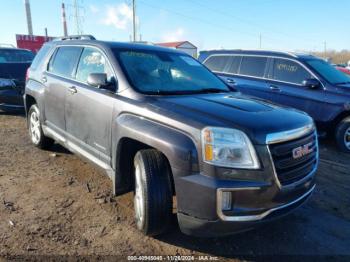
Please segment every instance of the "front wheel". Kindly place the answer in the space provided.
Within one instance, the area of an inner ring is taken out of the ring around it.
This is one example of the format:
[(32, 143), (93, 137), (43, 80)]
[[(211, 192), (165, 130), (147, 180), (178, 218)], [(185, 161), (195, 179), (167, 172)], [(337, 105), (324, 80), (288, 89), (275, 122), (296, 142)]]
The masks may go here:
[(33, 144), (37, 147), (41, 148), (42, 149), (46, 149), (53, 145), (54, 141), (52, 139), (45, 136), (42, 130), (40, 119), (40, 112), (36, 104), (35, 104), (30, 107), (28, 115), (28, 119), (29, 135)]
[(134, 158), (135, 176), (135, 184), (134, 203), (135, 217), (137, 228), (145, 234), (151, 236), (158, 235), (166, 231), (171, 220), (172, 214), (172, 184), (170, 167), (164, 155), (156, 150), (148, 149), (139, 151)]
[(350, 153), (350, 117), (348, 117), (344, 119), (338, 124), (336, 131), (336, 141), (338, 146), (343, 152)]

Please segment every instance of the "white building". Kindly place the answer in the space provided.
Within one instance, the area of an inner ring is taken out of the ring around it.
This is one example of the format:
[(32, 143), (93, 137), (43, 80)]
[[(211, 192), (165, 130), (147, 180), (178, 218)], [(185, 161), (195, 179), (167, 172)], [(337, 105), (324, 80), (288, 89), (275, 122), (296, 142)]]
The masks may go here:
[(177, 49), (182, 51), (196, 58), (197, 58), (197, 47), (188, 41), (178, 41), (180, 42), (175, 42), (159, 43), (155, 44), (157, 45), (165, 47)]

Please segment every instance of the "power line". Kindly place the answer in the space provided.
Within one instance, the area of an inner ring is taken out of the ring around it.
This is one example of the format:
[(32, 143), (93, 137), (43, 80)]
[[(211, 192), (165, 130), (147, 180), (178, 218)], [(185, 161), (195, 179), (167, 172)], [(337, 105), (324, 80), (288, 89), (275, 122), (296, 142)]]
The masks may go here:
[[(205, 5), (201, 2), (199, 3), (198, 1), (194, 0), (192, 0), (192, 3), (198, 6), (200, 6), (205, 8), (211, 11), (230, 18), (230, 19), (235, 18), (237, 22), (247, 24), (253, 27), (257, 27), (260, 31), (261, 28), (265, 28), (260, 24), (257, 24), (249, 20), (239, 17), (232, 15), (232, 13), (227, 13), (221, 10), (215, 9), (207, 5)], [(278, 31), (269, 29), (265, 27), (268, 32), (272, 32), (276, 34), (278, 34), (285, 37), (292, 38), (290, 35), (283, 32)], [(314, 39), (309, 39), (297, 37), (297, 39), (302, 40), (309, 43), (314, 42)], [(272, 39), (271, 36), (270, 39)]]

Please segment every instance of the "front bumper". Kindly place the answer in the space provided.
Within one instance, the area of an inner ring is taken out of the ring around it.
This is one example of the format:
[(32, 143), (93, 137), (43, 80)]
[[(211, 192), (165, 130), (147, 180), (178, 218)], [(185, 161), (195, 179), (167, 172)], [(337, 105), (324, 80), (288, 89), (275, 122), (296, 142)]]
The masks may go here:
[(291, 202), (274, 208), (268, 209), (260, 213), (255, 215), (223, 217), (215, 221), (210, 221), (193, 217), (178, 212), (178, 219), (181, 230), (183, 233), (200, 237), (216, 237), (229, 235), (246, 231), (256, 228), (256, 227), (272, 221), (286, 215), (302, 205), (307, 201), (312, 194), (315, 187), (314, 185), (311, 189), (299, 198)]
[[(202, 168), (203, 172), (189, 174), (177, 169), (173, 169), (174, 179), (176, 189), (178, 218), (180, 228), (182, 232), (186, 234), (204, 237), (211, 237), (222, 236), (249, 230), (257, 226), (287, 214), (304, 203), (311, 195), (315, 187), (315, 178), (316, 168), (306, 176), (298, 181), (289, 185), (284, 186), (280, 184), (275, 174), (274, 165), (270, 157), (268, 149), (264, 146), (255, 146), (262, 164), (262, 170), (237, 170), (205, 166), (207, 167)], [(223, 210), (221, 198), (223, 192), (230, 192), (231, 206), (228, 210)]]
[[(178, 205), (178, 220), (181, 231), (186, 234), (202, 237), (215, 237), (228, 235), (252, 229), (262, 224), (283, 216), (287, 214), (303, 204), (312, 194), (315, 187), (314, 176), (309, 177), (304, 181), (293, 188), (285, 189), (280, 189), (275, 185), (269, 185), (258, 183), (253, 183), (226, 181), (222, 181), (198, 174), (185, 178), (187, 184), (186, 188), (191, 188), (191, 193), (186, 194), (187, 205), (182, 202), (182, 198), (177, 193)], [(221, 207), (221, 198), (220, 196), (222, 191), (231, 192), (233, 201), (232, 209), (228, 211), (223, 211)]]

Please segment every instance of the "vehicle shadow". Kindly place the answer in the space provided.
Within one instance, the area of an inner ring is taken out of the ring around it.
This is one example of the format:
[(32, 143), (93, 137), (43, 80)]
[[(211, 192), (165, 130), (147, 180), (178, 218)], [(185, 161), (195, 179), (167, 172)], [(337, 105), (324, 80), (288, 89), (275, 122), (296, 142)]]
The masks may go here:
[(51, 148), (46, 149), (46, 151), (54, 153), (66, 154), (67, 155), (72, 155), (73, 153), (69, 151), (69, 150), (57, 143), (53, 143), (55, 144), (50, 147)]

